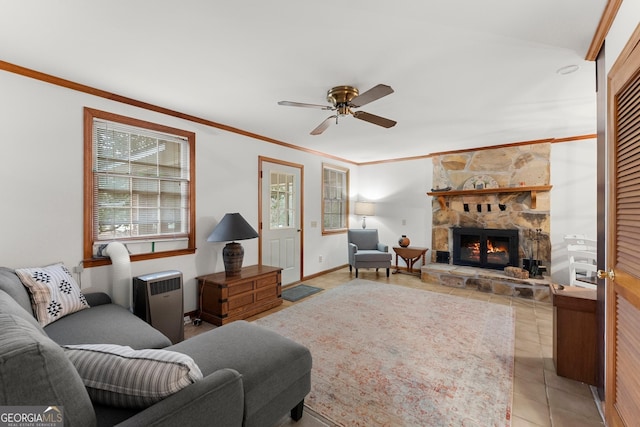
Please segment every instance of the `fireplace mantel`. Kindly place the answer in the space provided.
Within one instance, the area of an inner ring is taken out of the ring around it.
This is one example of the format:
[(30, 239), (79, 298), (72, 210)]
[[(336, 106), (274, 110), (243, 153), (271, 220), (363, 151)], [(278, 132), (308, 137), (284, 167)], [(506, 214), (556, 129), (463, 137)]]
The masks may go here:
[(531, 186), (509, 187), (485, 189), (459, 190), (437, 191), (428, 192), (427, 195), (437, 197), (440, 205), (441, 209), (445, 210), (447, 209), (446, 204), (447, 199), (452, 196), (477, 195), (508, 193), (519, 192), (526, 192), (530, 193), (531, 199), (531, 208), (536, 209), (536, 200), (538, 191), (550, 191), (552, 187), (551, 185), (543, 185), (541, 186)]

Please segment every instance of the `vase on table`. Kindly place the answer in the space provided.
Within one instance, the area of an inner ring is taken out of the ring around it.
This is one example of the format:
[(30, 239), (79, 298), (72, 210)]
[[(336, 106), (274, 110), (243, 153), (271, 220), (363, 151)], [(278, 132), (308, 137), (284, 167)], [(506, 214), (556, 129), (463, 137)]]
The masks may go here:
[(406, 235), (402, 235), (398, 242), (400, 247), (408, 247), (410, 244), (410, 240)]

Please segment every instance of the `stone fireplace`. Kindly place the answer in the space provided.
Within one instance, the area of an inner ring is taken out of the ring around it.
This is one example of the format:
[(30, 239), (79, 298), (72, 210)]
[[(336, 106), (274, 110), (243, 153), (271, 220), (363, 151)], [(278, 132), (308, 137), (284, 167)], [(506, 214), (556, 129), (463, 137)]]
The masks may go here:
[[(550, 143), (516, 145), (499, 148), (445, 154), (433, 157), (432, 210), (432, 254), (445, 251), (450, 253), (452, 262), (456, 257), (454, 232), (459, 229), (490, 230), (501, 230), (517, 236), (509, 243), (509, 253), (508, 260), (503, 259), (504, 253), (492, 255), (491, 259), (486, 255), (487, 268), (502, 270), (506, 265), (523, 267), (523, 260), (535, 259), (549, 271), (551, 257), (550, 232)], [(485, 237), (479, 237), (479, 246), (487, 244)], [(497, 236), (502, 240), (495, 242), (499, 246), (503, 244), (504, 236)], [(467, 259), (465, 265), (480, 266)], [(471, 256), (467, 250), (467, 258)]]

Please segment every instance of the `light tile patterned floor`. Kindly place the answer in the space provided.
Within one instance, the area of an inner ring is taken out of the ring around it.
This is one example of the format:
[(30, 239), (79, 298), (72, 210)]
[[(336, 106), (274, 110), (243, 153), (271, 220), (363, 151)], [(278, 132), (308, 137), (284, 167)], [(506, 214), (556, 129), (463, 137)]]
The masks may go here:
[[(579, 427), (604, 426), (590, 388), (585, 384), (557, 376), (553, 365), (552, 330), (552, 308), (551, 304), (484, 293), (473, 290), (467, 290), (423, 283), (418, 276), (403, 274), (392, 274), (388, 279), (383, 271), (360, 269), (359, 278), (369, 280), (488, 301), (494, 303), (511, 305), (516, 309), (515, 368), (512, 427), (540, 426), (547, 427)], [(328, 289), (335, 287), (356, 277), (345, 268), (304, 281), (305, 284)], [(306, 408), (305, 413), (300, 422), (294, 423), (288, 416), (283, 418), (280, 426), (315, 427), (334, 425)], [(205, 323), (199, 327), (187, 326), (185, 330), (185, 337), (202, 332), (212, 327)], [(282, 306), (253, 317), (247, 320), (254, 320), (292, 305), (296, 303), (285, 301)]]

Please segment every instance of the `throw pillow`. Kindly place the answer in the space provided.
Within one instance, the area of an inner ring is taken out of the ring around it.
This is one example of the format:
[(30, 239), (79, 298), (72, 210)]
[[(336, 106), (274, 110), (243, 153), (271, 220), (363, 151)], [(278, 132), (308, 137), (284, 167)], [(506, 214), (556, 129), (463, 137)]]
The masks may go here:
[(67, 315), (89, 307), (84, 296), (80, 290), (70, 271), (63, 264), (60, 263), (44, 267), (15, 269), (15, 271), (25, 287), (29, 290), (33, 309), (36, 318), (43, 327)]
[(187, 386), (203, 378), (202, 373), (191, 357), (181, 353), (158, 349), (134, 350), (130, 347), (110, 344), (87, 344), (83, 345), (66, 345), (62, 347), (78, 371), (93, 402), (110, 406), (130, 408), (145, 408), (169, 396)]

